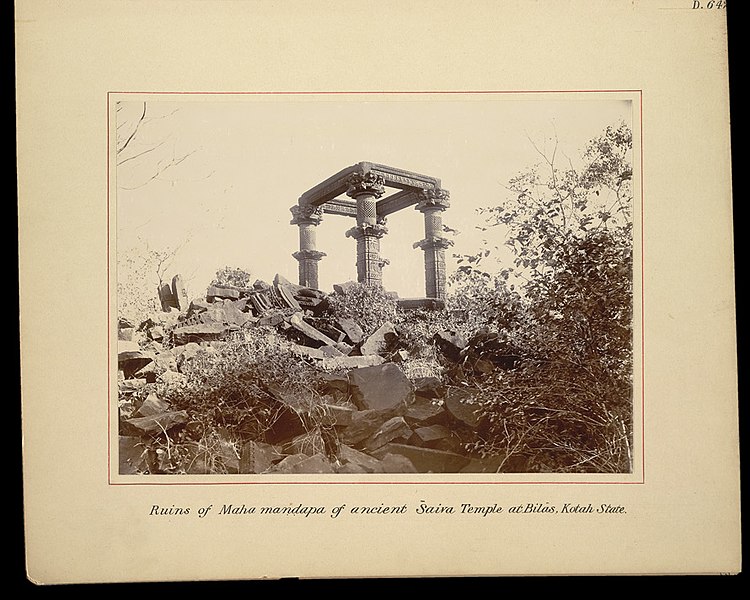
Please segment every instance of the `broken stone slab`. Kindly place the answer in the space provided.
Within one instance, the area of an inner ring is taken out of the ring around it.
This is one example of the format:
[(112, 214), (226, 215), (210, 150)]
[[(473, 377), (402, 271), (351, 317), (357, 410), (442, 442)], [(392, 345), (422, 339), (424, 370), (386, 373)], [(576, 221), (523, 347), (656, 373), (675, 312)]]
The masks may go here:
[(335, 346), (337, 342), (333, 340), (310, 325), (303, 320), (303, 316), (301, 312), (297, 312), (288, 317), (287, 322), (298, 331), (310, 339), (321, 344), (331, 346)]
[(346, 426), (337, 428), (340, 442), (347, 445), (356, 446), (368, 439), (371, 436), (387, 421), (395, 416), (395, 411), (367, 410), (353, 411), (351, 415), (351, 422)]
[(469, 457), (450, 452), (394, 443), (389, 443), (373, 452), (373, 456), (383, 459), (388, 453), (403, 456), (410, 460), (419, 473), (457, 473), (470, 462)]
[(390, 419), (383, 424), (380, 428), (364, 441), (364, 446), (368, 452), (374, 451), (390, 442), (399, 441), (405, 442), (411, 437), (412, 431), (401, 415)]
[(378, 366), (360, 368), (351, 370), (348, 374), (352, 399), (357, 407), (364, 410), (369, 409), (386, 410), (399, 407), (405, 408), (414, 401), (414, 388), (399, 366), (393, 363), (385, 363)]
[(184, 425), (188, 420), (188, 414), (183, 410), (179, 411), (169, 411), (158, 414), (145, 417), (139, 417), (120, 421), (120, 432), (124, 435), (146, 435), (162, 433), (171, 429), (177, 426)]
[(178, 309), (177, 300), (174, 296), (170, 284), (164, 283), (158, 288), (158, 292), (160, 303), (164, 312), (169, 312), (173, 308)]
[[(344, 465), (351, 464), (359, 468), (353, 472), (378, 473), (382, 473), (384, 470), (381, 461), (363, 452), (361, 452), (345, 444), (340, 444), (338, 458)], [(338, 472), (344, 472), (340, 470)]]
[(120, 394), (131, 394), (143, 388), (147, 384), (147, 380), (144, 378), (136, 378), (120, 381), (118, 384), (118, 390)]
[(289, 308), (295, 311), (302, 311), (302, 308), (299, 303), (294, 296), (292, 291), (289, 286), (281, 284), (277, 284), (275, 287), (278, 296), (285, 305)]
[(444, 331), (434, 334), (433, 340), (442, 353), (450, 360), (457, 363), (462, 357), (462, 353), (468, 344), (468, 340), (461, 333), (454, 331)]
[(380, 462), (383, 473), (417, 473), (418, 471), (412, 462), (405, 456), (398, 454), (389, 453), (384, 456)]
[(398, 338), (398, 336), (391, 322), (385, 322), (360, 345), (360, 353), (363, 355), (376, 355), (385, 353), (394, 345)]
[(282, 460), (266, 471), (266, 473), (289, 473), (293, 472), (291, 469), (298, 464), (311, 457), (304, 454), (285, 456)]
[(136, 342), (118, 341), (118, 369), (122, 370), (126, 379), (132, 378), (134, 374), (152, 361), (154, 357), (152, 353), (142, 351)]
[(411, 445), (415, 445), (423, 447), (434, 447), (435, 443), (451, 437), (451, 431), (443, 425), (432, 425), (414, 429), (413, 436), (409, 441)]
[(238, 289), (231, 287), (215, 286), (211, 286), (207, 289), (206, 296), (206, 302), (213, 302), (219, 299), (228, 299), (235, 300), (240, 298), (240, 292)]
[(474, 398), (481, 392), (474, 388), (450, 388), (444, 399), (444, 406), (451, 416), (472, 428), (475, 428), (479, 426), (481, 418), (477, 411), (480, 408), (478, 404), (474, 403)]
[(331, 371), (357, 369), (381, 365), (385, 363), (386, 359), (378, 355), (372, 355), (368, 356), (346, 356), (324, 359), (321, 363), (321, 367), (326, 370)]
[(344, 332), (329, 324), (325, 320), (313, 317), (307, 320), (308, 323), (321, 333), (322, 333), (338, 343), (343, 342), (347, 335)]
[(190, 318), (198, 314), (202, 313), (206, 311), (214, 305), (204, 300), (195, 299), (191, 302), (189, 306), (186, 314), (186, 318)]
[(275, 312), (269, 312), (260, 317), (258, 323), (259, 326), (266, 326), (275, 327), (283, 322), (285, 317), (282, 311)]
[(171, 404), (165, 400), (159, 398), (155, 393), (150, 393), (143, 402), (137, 412), (134, 416), (139, 417), (148, 417), (158, 415), (167, 412)]
[(230, 327), (220, 323), (203, 323), (205, 324), (191, 325), (173, 329), (173, 339), (176, 346), (187, 344), (191, 342), (215, 340), (220, 338)]
[(175, 300), (177, 308), (181, 311), (186, 311), (189, 306), (189, 298), (183, 282), (181, 276), (178, 274), (173, 277), (171, 282), (172, 294)]
[(431, 399), (441, 398), (445, 395), (446, 389), (439, 378), (429, 376), (431, 377), (421, 377), (414, 380), (415, 392), (415, 396)]
[(359, 344), (364, 339), (364, 333), (361, 327), (351, 318), (339, 318), (336, 322), (339, 328), (344, 332), (346, 336), (352, 344)]
[(318, 360), (323, 360), (327, 358), (341, 357), (345, 355), (336, 348), (331, 346), (323, 346), (319, 348), (313, 348), (297, 344), (293, 344), (291, 349), (294, 354)]
[(291, 473), (306, 474), (327, 474), (334, 473), (333, 465), (329, 459), (324, 454), (315, 454), (315, 455), (298, 462), (292, 466), (287, 472)]
[(118, 451), (119, 474), (124, 475), (142, 473), (148, 470), (148, 464), (147, 460), (148, 450), (140, 437), (128, 436), (119, 436)]
[(276, 460), (281, 456), (272, 445), (254, 441), (249, 441), (243, 446), (241, 454), (239, 472), (243, 474), (255, 473), (256, 474), (262, 473), (270, 469)]

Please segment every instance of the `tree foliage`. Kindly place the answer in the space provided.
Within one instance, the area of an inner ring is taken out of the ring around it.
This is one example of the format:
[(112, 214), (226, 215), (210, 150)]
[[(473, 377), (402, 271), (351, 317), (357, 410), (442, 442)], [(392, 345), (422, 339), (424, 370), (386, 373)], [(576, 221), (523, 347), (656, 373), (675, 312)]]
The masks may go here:
[(495, 376), (481, 405), (491, 425), (487, 438), (478, 444), (483, 452), (520, 456), (527, 470), (562, 470), (629, 471), (632, 467), (631, 437), (632, 421), (632, 134), (625, 124), (610, 127), (588, 144), (577, 169), (570, 160), (561, 168), (558, 143), (549, 154), (538, 149), (542, 162), (512, 178), (507, 188), (508, 198), (496, 206), (482, 210), (488, 228), (503, 227), (514, 263), (491, 276), (482, 265), (493, 252), (485, 248), (473, 255), (460, 257), (461, 266), (453, 282), (461, 289), (479, 292), (471, 301), (482, 308), (472, 313), (523, 350), (526, 359), (519, 368)]

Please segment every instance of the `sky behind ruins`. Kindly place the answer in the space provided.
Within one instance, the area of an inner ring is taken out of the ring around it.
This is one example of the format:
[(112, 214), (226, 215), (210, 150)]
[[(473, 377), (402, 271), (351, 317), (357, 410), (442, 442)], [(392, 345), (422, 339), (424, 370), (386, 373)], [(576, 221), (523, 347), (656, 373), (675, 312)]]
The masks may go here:
[[(277, 272), (296, 282), (298, 262), (290, 255), (299, 248), (297, 227), (290, 225), (290, 208), (302, 193), (341, 169), (362, 161), (375, 162), (438, 177), (451, 195), (451, 207), (444, 215), (445, 224), (459, 231), (446, 255), (449, 273), (456, 268), (451, 254), (476, 252), (485, 234), (475, 228), (483, 223), (476, 209), (495, 205), (507, 195), (503, 186), (515, 174), (541, 161), (532, 143), (549, 149), (556, 134), (560, 152), (576, 161), (587, 141), (621, 120), (632, 126), (631, 102), (600, 95), (588, 94), (565, 97), (526, 95), (424, 97), (420, 96), (383, 96), (342, 100), (338, 95), (294, 98), (262, 96), (198, 97), (148, 101), (147, 115), (116, 168), (118, 253), (146, 243), (155, 250), (181, 246), (166, 275), (182, 274), (193, 297), (201, 295), (219, 267), (228, 266), (245, 268), (256, 278), (270, 281)], [(389, 234), (381, 240), (382, 256), (390, 260), (383, 273), (384, 286), (403, 297), (424, 296), (423, 252), (411, 246), (424, 236), (422, 215), (410, 207), (388, 217)], [(319, 264), (321, 289), (329, 291), (333, 283), (356, 279), (355, 242), (343, 234), (354, 223), (350, 218), (326, 215), (318, 230), (318, 249), (328, 254)], [(143, 101), (126, 99), (116, 121), (124, 133), (141, 117)], [(491, 233), (502, 243), (501, 230)]]

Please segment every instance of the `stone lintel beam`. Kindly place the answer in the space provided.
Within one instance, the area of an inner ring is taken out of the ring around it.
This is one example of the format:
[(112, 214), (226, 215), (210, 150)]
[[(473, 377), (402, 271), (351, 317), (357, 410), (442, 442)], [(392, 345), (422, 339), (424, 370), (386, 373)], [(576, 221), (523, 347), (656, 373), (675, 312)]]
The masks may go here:
[(356, 201), (345, 199), (334, 199), (320, 206), (324, 214), (331, 214), (341, 216), (348, 216), (356, 218), (357, 210)]
[(440, 179), (425, 175), (376, 163), (361, 162), (343, 169), (302, 194), (299, 199), (300, 205), (311, 205), (320, 206), (347, 192), (348, 188), (348, 178), (353, 174), (365, 175), (369, 173), (373, 173), (382, 177), (384, 186), (398, 189), (416, 191), (440, 188)]
[(420, 194), (412, 190), (402, 190), (378, 202), (377, 207), (377, 213), (379, 217), (385, 217), (413, 205), (418, 203), (422, 198)]

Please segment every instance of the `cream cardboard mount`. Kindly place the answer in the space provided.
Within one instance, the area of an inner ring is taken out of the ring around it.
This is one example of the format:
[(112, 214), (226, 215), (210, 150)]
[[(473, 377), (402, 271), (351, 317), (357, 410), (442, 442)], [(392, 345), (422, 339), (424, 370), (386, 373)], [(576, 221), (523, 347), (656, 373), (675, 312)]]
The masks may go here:
[[(727, 62), (726, 3), (705, 1), (476, 3), (469, 8), (442, 1), (429, 4), (369, 3), (192, 3), (48, 2), (29, 0), (16, 2), (18, 183), (25, 549), (28, 580), (40, 584), (283, 578), (740, 572), (739, 460)], [(443, 225), (474, 232), (455, 237), (456, 254), (481, 242), (468, 213), (497, 201), (501, 189), (494, 170), (530, 166), (512, 129), (528, 142), (551, 127), (561, 142), (573, 139), (614, 104), (628, 107), (633, 134), (633, 332), (633, 469), (619, 474), (413, 472), (198, 475), (125, 475), (118, 470), (117, 285), (126, 266), (116, 252), (148, 231), (169, 247), (175, 231), (194, 230), (193, 245), (223, 265), (243, 256), (278, 258), (304, 289), (325, 288), (356, 267), (350, 279), (378, 280), (442, 302), (452, 262)], [(148, 186), (117, 164), (117, 102), (166, 109), (142, 124), (143, 134), (156, 136), (173, 126), (158, 142), (161, 178)], [(348, 165), (354, 170), (327, 192), (315, 184)], [(338, 224), (329, 230), (317, 224), (320, 215)], [(392, 266), (382, 269), (392, 243)]]

